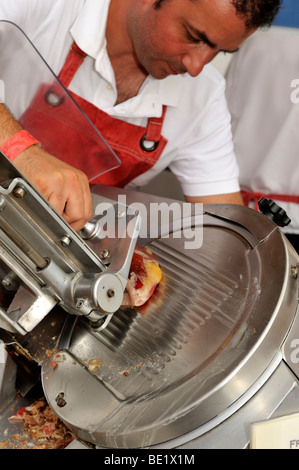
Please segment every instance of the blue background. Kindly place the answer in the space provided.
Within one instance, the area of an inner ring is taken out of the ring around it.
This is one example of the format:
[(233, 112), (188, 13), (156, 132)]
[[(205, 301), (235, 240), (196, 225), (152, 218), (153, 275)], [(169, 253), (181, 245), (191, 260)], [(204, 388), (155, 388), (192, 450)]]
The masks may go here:
[(284, 26), (293, 27), (299, 28), (299, 0), (284, 0), (282, 4), (282, 8), (276, 19), (274, 23), (274, 25), (280, 26)]

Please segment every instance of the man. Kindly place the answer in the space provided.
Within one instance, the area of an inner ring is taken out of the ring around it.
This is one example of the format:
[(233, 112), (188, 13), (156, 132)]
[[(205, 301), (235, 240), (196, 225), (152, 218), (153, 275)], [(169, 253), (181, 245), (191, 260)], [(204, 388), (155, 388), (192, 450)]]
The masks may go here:
[[(242, 203), (238, 182), (238, 171), (234, 156), (230, 126), (230, 119), (224, 96), (224, 81), (211, 66), (205, 67), (220, 51), (231, 53), (259, 27), (271, 24), (279, 8), (280, 0), (163, 0), (40, 0), (1, 0), (0, 19), (13, 21), (25, 31), (42, 55), (85, 111), (99, 109), (102, 113), (97, 121), (104, 137), (122, 160), (121, 168), (95, 181), (116, 186), (141, 186), (168, 166), (177, 177), (188, 202), (217, 202)], [(33, 141), (24, 143), (24, 150), (13, 159), (14, 163), (32, 182), (75, 229), (79, 230), (91, 216), (91, 200), (88, 182), (85, 175), (50, 155)], [(2, 105), (0, 117), (0, 144), (9, 145), (20, 128)], [(145, 131), (157, 145), (149, 153), (147, 148), (134, 141), (134, 136)], [(84, 65), (78, 66), (68, 83), (66, 78), (69, 74), (69, 61), (73, 65), (79, 55)], [(76, 49), (67, 53), (72, 44)]]

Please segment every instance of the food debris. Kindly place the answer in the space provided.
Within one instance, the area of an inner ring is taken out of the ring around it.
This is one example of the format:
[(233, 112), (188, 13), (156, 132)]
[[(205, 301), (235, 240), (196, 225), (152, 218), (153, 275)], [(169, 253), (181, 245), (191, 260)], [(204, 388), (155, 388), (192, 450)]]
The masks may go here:
[[(73, 441), (76, 437), (62, 422), (49, 406), (46, 403), (44, 397), (29, 406), (19, 409), (17, 413), (9, 418), (9, 422), (17, 423), (21, 422), (24, 426), (24, 434), (16, 433), (11, 437), (16, 441), (18, 441), (18, 448), (24, 448), (28, 446), (28, 439), (31, 439), (30, 447), (38, 449), (63, 449)], [(6, 448), (8, 444), (4, 442), (2, 446)]]
[(55, 352), (56, 352), (55, 349), (46, 349), (46, 356), (44, 357), (48, 358), (52, 357)]
[(58, 367), (58, 365), (56, 361), (52, 360), (50, 363), (50, 367), (54, 370)]
[(94, 374), (100, 369), (102, 362), (102, 358), (97, 358), (99, 359), (92, 359), (88, 361), (88, 370), (93, 374)]

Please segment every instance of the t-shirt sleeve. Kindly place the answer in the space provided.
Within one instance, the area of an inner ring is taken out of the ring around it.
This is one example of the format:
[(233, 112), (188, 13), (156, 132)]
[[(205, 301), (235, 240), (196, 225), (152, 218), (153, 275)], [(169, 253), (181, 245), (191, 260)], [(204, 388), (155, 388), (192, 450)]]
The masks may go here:
[(239, 175), (239, 170), (234, 151), (231, 128), (231, 118), (228, 109), (224, 93), (220, 93), (214, 100), (204, 118), (200, 120), (193, 130), (191, 138), (189, 138), (187, 144), (181, 149), (179, 154), (169, 167), (178, 179), (184, 195), (193, 197), (233, 193), (238, 192), (240, 188), (238, 179)]

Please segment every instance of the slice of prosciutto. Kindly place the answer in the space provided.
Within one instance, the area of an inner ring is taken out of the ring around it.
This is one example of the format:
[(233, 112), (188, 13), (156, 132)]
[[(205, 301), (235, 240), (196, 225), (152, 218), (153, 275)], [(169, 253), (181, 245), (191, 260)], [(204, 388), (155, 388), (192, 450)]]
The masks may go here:
[(149, 299), (151, 297), (162, 278), (162, 271), (157, 260), (149, 249), (140, 245), (137, 245), (133, 255), (128, 281), (126, 288), (126, 292), (124, 296), (123, 304), (132, 307), (136, 307), (144, 305)]

